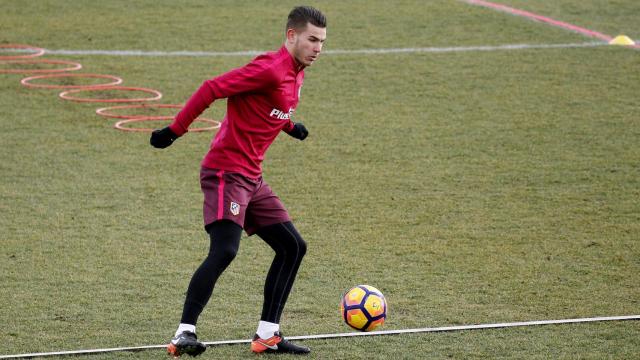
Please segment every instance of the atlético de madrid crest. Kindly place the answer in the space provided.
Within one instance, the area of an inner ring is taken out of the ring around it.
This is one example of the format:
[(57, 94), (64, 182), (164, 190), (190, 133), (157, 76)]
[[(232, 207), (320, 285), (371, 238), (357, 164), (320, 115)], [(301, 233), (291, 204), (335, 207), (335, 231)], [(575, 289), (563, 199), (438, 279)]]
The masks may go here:
[(239, 214), (240, 210), (240, 206), (239, 204), (235, 202), (231, 202), (230, 207), (230, 211), (232, 215), (236, 216)]

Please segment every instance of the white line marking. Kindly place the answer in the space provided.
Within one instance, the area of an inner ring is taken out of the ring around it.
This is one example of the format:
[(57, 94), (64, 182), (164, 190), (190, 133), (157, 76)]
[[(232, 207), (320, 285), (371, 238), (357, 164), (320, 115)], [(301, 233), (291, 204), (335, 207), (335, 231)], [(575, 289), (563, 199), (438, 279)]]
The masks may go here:
[(628, 316), (623, 316), (601, 317), (572, 319), (546, 320), (519, 322), (487, 324), (453, 326), (430, 328), (403, 329), (397, 330), (378, 331), (368, 332), (355, 332), (335, 334), (328, 334), (288, 337), (286, 339), (295, 340), (332, 338), (362, 336), (389, 335), (408, 333), (417, 333), (440, 332), (486, 329), (532, 326), (560, 324), (568, 324), (594, 322), (634, 320), (640, 320), (640, 315), (632, 315)]
[[(388, 335), (410, 333), (444, 332), (470, 330), (504, 328), (545, 325), (560, 324), (567, 324), (612, 321), (640, 320), (640, 315), (630, 315), (628, 316), (616, 316), (584, 318), (552, 320), (546, 320), (519, 322), (486, 324), (452, 326), (429, 328), (423, 328), (365, 332), (357, 332), (298, 336), (286, 337), (290, 340), (302, 340), (336, 338), (365, 336)], [(98, 349), (36, 353), (9, 355), (0, 355), (0, 359), (32, 358), (69, 355), (79, 355), (130, 351), (128, 352), (155, 349), (161, 349), (166, 348), (166, 344), (162, 345), (152, 345), (142, 346)], [(202, 342), (208, 346), (239, 344), (250, 343), (251, 339), (243, 339), (239, 340), (229, 340), (209, 342)]]
[[(325, 50), (322, 54), (331, 55), (383, 54), (418, 53), (439, 53), (460, 52), (514, 50), (539, 49), (572, 48), (578, 48), (602, 46), (607, 44), (603, 42), (587, 42), (583, 43), (553, 44), (513, 44), (489, 46), (434, 47), (392, 48), (366, 49), (355, 49), (349, 50), (345, 49)], [(185, 57), (218, 57), (241, 56), (256, 56), (266, 51), (253, 50), (225, 52), (217, 51), (153, 51), (131, 50), (81, 50), (59, 49), (46, 49), (46, 54), (57, 55), (92, 55), (115, 56)]]

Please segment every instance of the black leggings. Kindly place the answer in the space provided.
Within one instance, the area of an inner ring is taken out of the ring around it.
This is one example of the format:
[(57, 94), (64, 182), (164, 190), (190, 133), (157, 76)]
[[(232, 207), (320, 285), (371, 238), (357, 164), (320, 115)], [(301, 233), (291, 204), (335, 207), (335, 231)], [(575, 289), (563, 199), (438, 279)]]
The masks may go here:
[[(301, 262), (306, 252), (306, 244), (291, 222), (286, 222), (264, 227), (258, 230), (257, 234), (275, 251), (275, 256), (266, 278), (264, 290), (264, 299), (261, 320), (275, 323), (279, 323), (281, 314), (291, 289)], [(208, 225), (206, 229), (211, 239), (210, 249), (207, 257), (193, 275), (188, 288), (182, 316), (181, 323), (191, 324), (195, 325), (200, 314), (212, 295), (213, 289), (218, 278), (236, 256), (239, 246), (242, 229), (239, 225), (227, 220), (221, 220)]]

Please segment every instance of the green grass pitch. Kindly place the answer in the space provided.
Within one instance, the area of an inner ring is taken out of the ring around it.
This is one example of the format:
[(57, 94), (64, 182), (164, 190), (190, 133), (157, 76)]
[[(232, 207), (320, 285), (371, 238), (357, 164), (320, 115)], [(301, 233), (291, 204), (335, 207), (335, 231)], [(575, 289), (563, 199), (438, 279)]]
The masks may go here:
[[(640, 51), (612, 46), (573, 48), (393, 54), (324, 54), (308, 71), (296, 117), (307, 125), (311, 136), (302, 143), (282, 136), (271, 146), (264, 166), (266, 179), (283, 200), (310, 247), (281, 321), (285, 336), (347, 332), (338, 312), (341, 293), (355, 284), (371, 284), (385, 293), (390, 314), (383, 329), (391, 329), (631, 314), (640, 314)], [(59, 100), (56, 91), (21, 87), (19, 74), (0, 75), (0, 355), (166, 343), (176, 328), (189, 278), (207, 252), (208, 239), (202, 228), (198, 170), (213, 133), (189, 133), (163, 152), (149, 147), (147, 134), (114, 131), (114, 120), (94, 115), (100, 104), (82, 104)], [(0, 0), (0, 43), (26, 43), (54, 50), (233, 51), (277, 49), (283, 41), (284, 20), (294, 1), (22, 1)], [(326, 50), (352, 49), (585, 43), (593, 40), (554, 27), (454, 1), (330, 1), (312, 2), (329, 16)], [(466, 332), (305, 341), (314, 359), (519, 358), (634, 358), (640, 350), (640, 322), (630, 321)], [(258, 237), (244, 238), (237, 258), (221, 278), (198, 325), (199, 338), (209, 341), (251, 337), (259, 319), (263, 284), (272, 252)], [(183, 103), (203, 80), (250, 61), (250, 56), (219, 57), (48, 55), (44, 57), (81, 62), (85, 72), (118, 75), (126, 86), (152, 87), (164, 93), (163, 103)], [(640, 37), (638, 1), (511, 1), (507, 4), (612, 35)], [(253, 358), (247, 345), (209, 348), (202, 358)], [(88, 359), (157, 359), (166, 356), (160, 350), (84, 357)], [(222, 100), (205, 113), (219, 119), (225, 110)]]

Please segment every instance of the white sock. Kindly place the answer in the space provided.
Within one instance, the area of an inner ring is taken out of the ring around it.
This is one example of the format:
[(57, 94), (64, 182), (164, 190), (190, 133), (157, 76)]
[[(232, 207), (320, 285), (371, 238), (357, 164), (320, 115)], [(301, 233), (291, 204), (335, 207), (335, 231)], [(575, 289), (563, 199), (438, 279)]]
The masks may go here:
[(264, 321), (260, 321), (256, 332), (259, 337), (263, 339), (267, 339), (273, 336), (274, 336), (275, 332), (279, 331), (279, 324)]
[(180, 323), (178, 328), (175, 334), (175, 336), (177, 336), (182, 333), (182, 332), (187, 331), (191, 332), (195, 334), (196, 330), (196, 329), (195, 325), (190, 324)]

